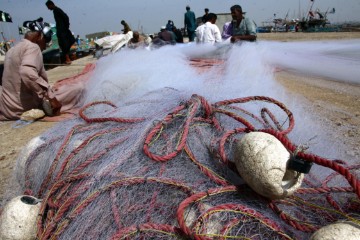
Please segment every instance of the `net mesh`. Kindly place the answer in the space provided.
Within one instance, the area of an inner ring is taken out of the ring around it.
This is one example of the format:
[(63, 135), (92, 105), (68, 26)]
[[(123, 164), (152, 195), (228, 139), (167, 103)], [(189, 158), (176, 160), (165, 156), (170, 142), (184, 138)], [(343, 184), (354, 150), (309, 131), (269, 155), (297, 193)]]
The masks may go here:
[[(27, 152), (23, 167), (18, 166), (17, 176), (22, 192), (43, 199), (37, 223), (37, 234), (39, 239), (183, 239), (191, 238), (204, 239), (305, 239), (321, 227), (343, 219), (359, 225), (359, 165), (349, 165), (339, 160), (330, 160), (305, 152), (297, 152), (297, 147), (287, 136), (294, 127), (294, 116), (283, 104), (273, 99), (259, 96), (234, 99), (211, 103), (199, 95), (190, 96), (173, 88), (163, 88), (146, 94), (136, 100), (117, 106), (110, 102), (93, 102), (80, 109), (79, 118), (61, 123), (39, 137), (35, 148)], [(277, 137), (291, 153), (302, 159), (314, 162), (313, 171), (306, 175), (303, 185), (293, 196), (279, 200), (269, 200), (259, 195), (247, 186), (238, 174), (233, 162), (233, 145), (245, 134), (253, 131), (263, 131)]]

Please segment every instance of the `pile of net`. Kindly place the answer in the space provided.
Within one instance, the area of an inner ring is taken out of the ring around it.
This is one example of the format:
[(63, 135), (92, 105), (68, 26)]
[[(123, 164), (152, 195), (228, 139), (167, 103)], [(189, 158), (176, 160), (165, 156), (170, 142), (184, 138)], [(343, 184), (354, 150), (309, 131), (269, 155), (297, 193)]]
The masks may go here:
[[(290, 110), (279, 101), (267, 97), (257, 96), (226, 100), (213, 103), (198, 95), (189, 96), (175, 89), (163, 88), (146, 94), (134, 101), (124, 103), (118, 106), (108, 101), (93, 102), (83, 107), (79, 113), (79, 118), (61, 123), (39, 137), (35, 148), (18, 164), (17, 176), (23, 192), (43, 200), (37, 222), (37, 239), (230, 239), (306, 239), (319, 228), (341, 220), (360, 224), (360, 202), (359, 165), (350, 165), (340, 160), (332, 160), (303, 151), (288, 137), (295, 125), (295, 120)], [(265, 132), (277, 137), (294, 157), (313, 163), (313, 168), (306, 176), (302, 186), (293, 196), (284, 199), (270, 200), (259, 195), (246, 185), (237, 172), (233, 160), (233, 146), (243, 135), (256, 131)]]

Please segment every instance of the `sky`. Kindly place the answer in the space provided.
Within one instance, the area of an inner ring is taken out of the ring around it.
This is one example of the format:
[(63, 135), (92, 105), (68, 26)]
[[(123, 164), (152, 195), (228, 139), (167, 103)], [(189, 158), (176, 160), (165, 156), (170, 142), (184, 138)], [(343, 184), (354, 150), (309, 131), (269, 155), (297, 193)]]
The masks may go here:
[[(259, 27), (265, 22), (271, 20), (275, 13), (277, 18), (284, 18), (288, 12), (288, 18), (298, 18), (306, 14), (309, 9), (311, 0), (225, 0), (221, 1), (217, 0), (101, 0), (54, 0), (55, 4), (68, 14), (71, 24), (70, 28), (73, 33), (82, 37), (90, 33), (105, 31), (114, 32), (121, 32), (122, 28), (120, 21), (125, 20), (133, 30), (143, 30), (144, 33), (153, 33), (158, 32), (161, 26), (166, 25), (168, 20), (173, 20), (175, 25), (179, 28), (184, 27), (183, 22), (186, 4), (190, 6), (197, 18), (204, 14), (204, 8), (209, 8), (210, 12), (219, 13), (229, 13), (229, 9), (232, 5), (237, 4), (241, 5), (247, 17), (253, 19)], [(46, 8), (45, 4), (46, 0), (0, 0), (0, 10), (4, 11), (10, 14), (14, 23), (6, 23), (0, 22), (0, 29), (7, 38), (21, 39), (23, 37), (18, 35), (17, 27), (22, 25), (23, 21), (36, 19), (43, 16), (45, 22), (54, 23), (53, 13)], [(328, 19), (333, 23), (355, 21), (360, 21), (360, 0), (314, 0), (313, 10), (318, 9), (324, 12), (329, 9), (336, 8), (335, 14), (329, 14)]]

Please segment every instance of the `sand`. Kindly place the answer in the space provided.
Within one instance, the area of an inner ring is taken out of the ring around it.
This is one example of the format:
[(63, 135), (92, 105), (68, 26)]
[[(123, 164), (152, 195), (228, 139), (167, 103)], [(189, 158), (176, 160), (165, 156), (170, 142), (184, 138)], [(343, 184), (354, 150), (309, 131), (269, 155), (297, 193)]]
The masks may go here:
[[(360, 156), (360, 85), (342, 83), (332, 80), (310, 76), (298, 75), (294, 73), (283, 71), (278, 71), (275, 75), (277, 81), (281, 83), (287, 91), (305, 98), (319, 114), (323, 117), (330, 128), (335, 129), (332, 133), (334, 138), (340, 139), (346, 147), (342, 150), (350, 157), (359, 162)], [(38, 121), (21, 128), (12, 128), (13, 122), (0, 122), (0, 205), (8, 182), (15, 166), (17, 156), (22, 148), (28, 141), (54, 126), (55, 122), (46, 122)], [(266, 33), (257, 35), (259, 40), (294, 41), (324, 40), (355, 39), (360, 39), (360, 32), (336, 32), (334, 33)], [(52, 69), (47, 72), (51, 83), (64, 78), (79, 74), (87, 63), (96, 61), (97, 60), (90, 56), (74, 61), (72, 65), (59, 67)]]

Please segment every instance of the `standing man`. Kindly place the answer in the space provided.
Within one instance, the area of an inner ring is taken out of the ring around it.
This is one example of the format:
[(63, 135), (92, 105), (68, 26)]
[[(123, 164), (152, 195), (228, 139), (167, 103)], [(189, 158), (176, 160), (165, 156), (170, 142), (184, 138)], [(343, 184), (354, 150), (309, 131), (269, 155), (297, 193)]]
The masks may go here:
[(231, 31), (231, 41), (232, 43), (240, 41), (256, 41), (257, 36), (256, 33), (256, 26), (253, 21), (248, 18), (244, 18), (242, 9), (240, 5), (235, 5), (230, 8), (231, 12), (232, 18), (233, 19), (231, 23), (228, 23), (227, 29), (224, 28), (223, 37), (224, 37), (225, 30), (226, 31)]
[(213, 13), (209, 13), (207, 17), (207, 22), (196, 29), (196, 32), (197, 42), (202, 43), (209, 43), (213, 44), (217, 42), (221, 42), (222, 41), (221, 34), (219, 28), (215, 24), (217, 19), (217, 15)]
[(205, 13), (202, 17), (202, 23), (204, 23), (204, 25), (207, 21), (207, 18), (209, 13), (209, 9), (207, 8), (204, 9)]
[(60, 113), (61, 105), (55, 97), (54, 93), (50, 87), (45, 69), (44, 68), (42, 52), (46, 47), (46, 43), (50, 42), (52, 34), (50, 28), (43, 26), (41, 22), (33, 21), (26, 21), (23, 25), (31, 30), (25, 34), (24, 38), (7, 52), (4, 63), (4, 69), (2, 87), (0, 85), (0, 120), (15, 120), (19, 119), (22, 113), (32, 109), (43, 109), (48, 115)]
[(190, 6), (186, 6), (186, 11), (187, 11), (184, 16), (184, 29), (187, 29), (188, 36), (189, 38), (189, 42), (193, 42), (195, 37), (195, 31), (197, 27), (196, 20), (194, 12), (190, 10)]
[(57, 35), (59, 46), (61, 50), (65, 57), (65, 63), (67, 64), (71, 64), (71, 60), (69, 56), (70, 49), (73, 44), (75, 43), (75, 39), (69, 28), (70, 26), (69, 18), (65, 12), (61, 9), (56, 6), (53, 1), (49, 0), (46, 3), (46, 5), (49, 10), (53, 11), (54, 17), (56, 23), (56, 27)]

